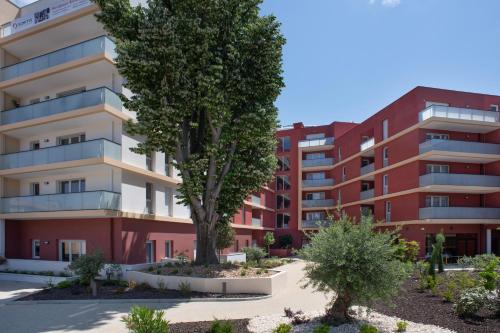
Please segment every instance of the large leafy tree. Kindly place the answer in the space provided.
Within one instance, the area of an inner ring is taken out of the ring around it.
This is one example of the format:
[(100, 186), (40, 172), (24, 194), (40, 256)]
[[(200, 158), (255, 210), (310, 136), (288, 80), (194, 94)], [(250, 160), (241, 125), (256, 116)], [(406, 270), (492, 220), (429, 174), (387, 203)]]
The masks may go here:
[(115, 40), (118, 54), (116, 61), (119, 72), (127, 79), (126, 86), (135, 95), (129, 100), (125, 100), (126, 107), (137, 112), (137, 122), (129, 125), (129, 131), (147, 138), (135, 149), (142, 154), (157, 150), (174, 157), (183, 180), (179, 199), (191, 208), (197, 236), (197, 263), (216, 263), (216, 224), (226, 223), (242, 204), (245, 198), (270, 180), (275, 169), (275, 132), (277, 125), (277, 110), (273, 104), (284, 85), (282, 75), (282, 48), (285, 42), (275, 17), (259, 15), (260, 0), (148, 0), (146, 6), (132, 7), (128, 0), (93, 0), (103, 9), (97, 18)]

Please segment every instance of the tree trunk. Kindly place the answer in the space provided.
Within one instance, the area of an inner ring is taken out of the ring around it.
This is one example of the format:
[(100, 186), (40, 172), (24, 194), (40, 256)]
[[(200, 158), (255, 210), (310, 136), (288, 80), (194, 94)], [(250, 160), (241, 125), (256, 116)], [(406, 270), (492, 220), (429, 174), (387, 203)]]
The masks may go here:
[(194, 221), (196, 225), (197, 240), (196, 247), (196, 256), (195, 263), (198, 265), (214, 264), (218, 264), (219, 262), (217, 255), (216, 242), (216, 233), (215, 226), (211, 228), (209, 222), (203, 221)]
[(343, 295), (339, 295), (336, 299), (331, 308), (328, 309), (326, 313), (325, 318), (328, 323), (335, 324), (343, 323), (349, 321), (349, 315), (348, 313), (350, 305), (350, 297), (345, 294)]
[(92, 295), (93, 297), (97, 297), (97, 282), (93, 277), (90, 281), (90, 286), (92, 291)]

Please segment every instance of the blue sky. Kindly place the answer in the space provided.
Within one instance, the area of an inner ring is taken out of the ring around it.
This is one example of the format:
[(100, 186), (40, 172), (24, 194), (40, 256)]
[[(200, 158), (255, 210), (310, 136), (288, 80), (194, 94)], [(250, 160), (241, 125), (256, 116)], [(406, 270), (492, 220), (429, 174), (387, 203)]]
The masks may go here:
[(277, 102), (280, 112), (280, 121), (284, 126), (300, 120), (309, 125), (329, 123), (334, 120), (360, 122), (416, 86), (420, 85), (493, 94), (500, 94), (500, 26), (498, 19), (500, 11), (500, 0), (264, 0), (262, 12), (275, 14), (282, 23), (282, 31), (287, 40), (284, 52), (284, 65), (286, 86)]

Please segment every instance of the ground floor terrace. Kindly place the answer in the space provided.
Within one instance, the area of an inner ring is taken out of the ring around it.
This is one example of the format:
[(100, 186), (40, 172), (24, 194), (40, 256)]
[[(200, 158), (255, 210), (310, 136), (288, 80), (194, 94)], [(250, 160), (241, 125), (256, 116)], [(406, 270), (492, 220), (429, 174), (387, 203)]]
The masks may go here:
[[(5, 256), (10, 259), (31, 259), (45, 261), (71, 261), (80, 256), (98, 249), (104, 253), (107, 261), (122, 264), (136, 264), (157, 262), (164, 258), (172, 258), (183, 255), (192, 260), (196, 255), (196, 240), (195, 229), (192, 223), (167, 222), (143, 219), (121, 218), (97, 218), (95, 219), (5, 220)], [(244, 247), (261, 245), (265, 230), (243, 225), (235, 227), (236, 234), (234, 245), (224, 251), (228, 252), (238, 252)]]

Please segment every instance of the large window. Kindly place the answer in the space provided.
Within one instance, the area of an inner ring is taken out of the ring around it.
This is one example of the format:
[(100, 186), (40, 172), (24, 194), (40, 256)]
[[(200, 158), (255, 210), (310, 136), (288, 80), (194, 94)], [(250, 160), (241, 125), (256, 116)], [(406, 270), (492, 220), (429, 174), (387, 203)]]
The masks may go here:
[(40, 257), (40, 240), (36, 239), (32, 240), (32, 258), (35, 259), (39, 259)]
[(173, 248), (173, 242), (172, 240), (169, 240), (165, 241), (165, 257), (168, 258), (172, 258)]
[(64, 145), (80, 143), (86, 141), (86, 138), (85, 133), (81, 133), (83, 134), (77, 134), (59, 137), (57, 139), (57, 144), (60, 145)]
[(384, 119), (382, 124), (383, 130), (383, 140), (387, 139), (389, 136), (389, 126), (388, 119)]
[(432, 164), (428, 164), (427, 163), (426, 168), (427, 173), (449, 173), (449, 165), (442, 165)]
[(346, 181), (347, 179), (347, 170), (346, 166), (343, 166), (342, 169), (342, 181)]
[(432, 196), (430, 195), (426, 197), (426, 207), (449, 207), (449, 197), (447, 196)]
[(86, 241), (82, 240), (61, 240), (59, 243), (59, 260), (62, 261), (71, 262), (75, 260), (81, 256), (86, 254)]
[(165, 175), (171, 177), (172, 175), (172, 164), (171, 158), (167, 155), (165, 153)]
[(290, 188), (290, 181), (289, 176), (282, 176), (278, 175), (276, 178), (276, 190), (280, 191), (285, 190), (289, 190)]
[(145, 244), (146, 248), (146, 263), (151, 263), (155, 262), (155, 241), (151, 240), (145, 242), (147, 243)]
[(392, 221), (391, 220), (392, 206), (392, 205), (390, 201), (386, 201), (385, 204), (385, 220), (387, 223)]
[(147, 183), (145, 184), (146, 190), (146, 214), (152, 214), (154, 213), (153, 206), (153, 196), (154, 198), (153, 191), (153, 184), (151, 183)]
[(277, 208), (278, 209), (286, 209), (290, 207), (290, 199), (288, 195), (284, 195), (278, 194), (276, 198)]
[(306, 194), (306, 200), (321, 200), (325, 199), (325, 192), (311, 192)]
[(173, 191), (171, 188), (167, 187), (165, 189), (165, 205), (167, 209), (167, 212), (168, 216), (173, 216), (173, 204), (174, 200)]
[(289, 222), (290, 218), (289, 214), (284, 214), (280, 213), (276, 215), (276, 228), (281, 229), (288, 229), (289, 225)]
[(389, 165), (389, 151), (388, 147), (385, 147), (384, 146), (382, 155), (383, 159), (383, 167), (385, 167)]
[(39, 196), (40, 194), (40, 183), (36, 182), (32, 183), (30, 183), (30, 195), (35, 196)]
[(74, 193), (85, 192), (86, 184), (86, 183), (85, 179), (77, 179), (75, 180), (70, 180), (60, 181), (59, 184), (59, 192), (62, 193)]
[(285, 156), (279, 156), (278, 159), (278, 163), (279, 171), (286, 171), (290, 170), (290, 162), (289, 157)]
[(383, 195), (385, 195), (389, 193), (389, 187), (388, 189), (389, 183), (389, 179), (387, 174), (383, 175)]
[(150, 152), (146, 154), (146, 166), (147, 170), (152, 171), (153, 171), (153, 154), (154, 153)]
[(286, 136), (287, 137), (283, 137), (279, 138), (279, 151), (283, 152), (287, 152), (290, 151), (291, 144), (290, 143), (290, 137)]

